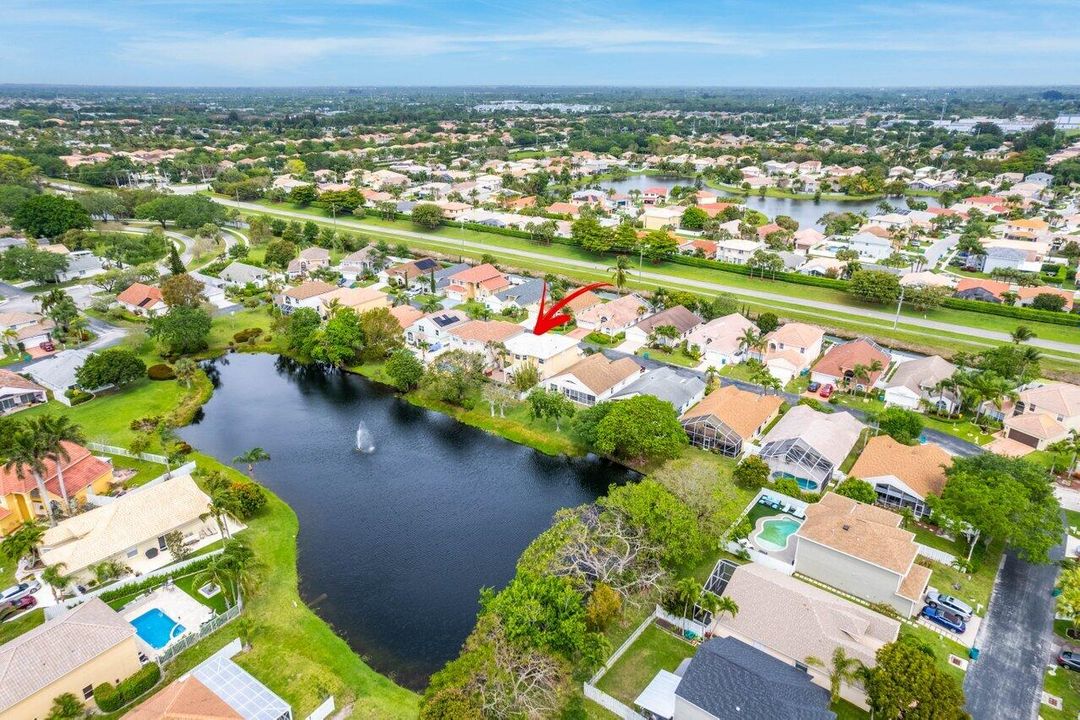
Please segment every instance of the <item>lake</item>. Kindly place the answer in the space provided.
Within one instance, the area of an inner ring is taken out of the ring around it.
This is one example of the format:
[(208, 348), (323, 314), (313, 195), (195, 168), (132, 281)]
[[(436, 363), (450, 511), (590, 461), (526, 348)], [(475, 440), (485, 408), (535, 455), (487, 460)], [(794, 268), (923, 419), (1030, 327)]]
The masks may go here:
[[(555, 510), (593, 501), (611, 485), (637, 477), (629, 469), (594, 458), (554, 458), (473, 428), (444, 415), (412, 406), (384, 387), (358, 376), (327, 371), (270, 355), (232, 354), (212, 363), (209, 371), (217, 389), (195, 423), (179, 432), (187, 442), (225, 462), (256, 445), (266, 449), (273, 460), (257, 465), (256, 477), (286, 501), (299, 516), (298, 559), (302, 598), (377, 670), (413, 689), (423, 688), (429, 675), (455, 656), (477, 617), (479, 589), (486, 586), (501, 587), (513, 576), (516, 561), (528, 543), (548, 527)], [(370, 433), (375, 450), (367, 455), (356, 450), (357, 428), (362, 421)]]
[[(787, 215), (798, 221), (801, 228), (812, 227), (823, 229), (818, 220), (827, 212), (865, 212), (871, 215), (878, 213), (878, 200), (860, 201), (819, 200), (819, 201), (772, 197), (744, 196), (713, 189), (718, 195), (742, 199), (746, 206), (761, 212), (771, 219), (779, 215)], [(663, 187), (669, 189), (677, 185), (685, 186), (694, 184), (694, 179), (689, 177), (657, 176), (638, 174), (619, 181), (605, 181), (599, 184), (605, 189), (609, 188), (621, 193), (627, 193), (632, 189), (643, 190), (648, 187)], [(940, 203), (933, 197), (921, 197), (917, 200), (926, 201), (929, 207), (937, 207)], [(904, 209), (907, 205), (900, 199), (890, 197), (890, 202), (894, 207)]]

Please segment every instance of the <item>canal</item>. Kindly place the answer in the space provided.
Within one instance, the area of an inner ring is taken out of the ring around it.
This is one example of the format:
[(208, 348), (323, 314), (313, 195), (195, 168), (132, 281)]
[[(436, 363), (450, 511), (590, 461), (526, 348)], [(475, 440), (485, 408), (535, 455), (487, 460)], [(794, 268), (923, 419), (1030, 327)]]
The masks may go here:
[[(596, 458), (553, 458), (407, 403), (383, 387), (358, 376), (327, 371), (270, 355), (232, 354), (212, 363), (209, 371), (217, 389), (195, 423), (180, 431), (185, 441), (225, 462), (254, 446), (265, 448), (273, 459), (256, 467), (256, 477), (293, 507), (299, 518), (298, 558), (302, 597), (374, 668), (412, 689), (422, 689), (430, 674), (452, 659), (474, 624), (481, 587), (501, 587), (512, 577), (519, 554), (548, 525), (555, 510), (593, 501), (611, 484), (628, 481), (634, 473)], [(359, 424), (365, 424), (375, 451), (363, 454), (356, 449)]]

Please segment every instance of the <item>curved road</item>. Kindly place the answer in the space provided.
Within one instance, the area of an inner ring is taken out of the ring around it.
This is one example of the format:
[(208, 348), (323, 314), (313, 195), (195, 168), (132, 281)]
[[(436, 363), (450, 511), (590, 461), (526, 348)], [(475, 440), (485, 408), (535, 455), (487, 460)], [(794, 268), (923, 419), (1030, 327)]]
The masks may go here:
[[(876, 310), (852, 307), (840, 304), (792, 297), (781, 293), (747, 289), (648, 271), (641, 273), (643, 278), (667, 285), (677, 285), (715, 292), (726, 292), (762, 300), (790, 304), (794, 301), (805, 307), (861, 317), (890, 324), (894, 319), (893, 313)], [(481, 243), (451, 239), (440, 236), (395, 228), (375, 227), (345, 219), (337, 219), (337, 225), (358, 231), (364, 231), (418, 240), (455, 250), (461, 248), (490, 252), (493, 247)], [(937, 330), (989, 340), (1011, 342), (1011, 337), (1006, 333), (914, 317), (900, 316), (899, 325), (917, 330), (924, 329)], [(559, 257), (539, 252), (499, 247), (498, 252), (503, 255), (520, 257), (560, 265), (607, 273), (608, 265), (604, 263)], [(302, 212), (265, 207), (257, 204), (212, 197), (215, 202), (242, 210), (290, 218), (320, 222), (321, 218)], [(1080, 354), (1080, 342), (1074, 343), (1049, 340), (1033, 339), (1028, 343), (1040, 348)]]

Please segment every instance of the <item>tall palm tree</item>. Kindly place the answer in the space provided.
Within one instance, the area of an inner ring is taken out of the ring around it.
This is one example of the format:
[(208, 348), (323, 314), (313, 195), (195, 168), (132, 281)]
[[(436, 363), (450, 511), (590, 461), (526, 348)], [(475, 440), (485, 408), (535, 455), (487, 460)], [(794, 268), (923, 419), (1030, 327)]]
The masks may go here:
[(700, 584), (694, 577), (684, 577), (677, 581), (673, 588), (676, 600), (682, 603), (683, 607), (682, 617), (688, 617), (689, 607), (696, 602), (700, 595), (702, 589)]
[(2, 334), (4, 344), (8, 349), (8, 353), (13, 353), (17, 350), (18, 332), (13, 328), (6, 328)]
[(196, 584), (210, 580), (221, 589), (230, 607), (234, 604), (243, 605), (243, 595), (251, 593), (257, 585), (259, 574), (263, 565), (256, 559), (252, 550), (242, 539), (230, 539), (224, 544), (223, 552), (212, 557), (204, 571), (196, 579)]
[(46, 567), (41, 574), (42, 581), (49, 585), (55, 600), (59, 603), (63, 596), (63, 594), (72, 583), (72, 578), (63, 574), (66, 565), (62, 562), (57, 564)]
[(38, 546), (45, 532), (44, 527), (35, 520), (29, 520), (24, 522), (14, 531), (5, 536), (0, 543), (0, 554), (9, 560), (16, 563), (22, 558), (28, 555), (36, 557)]
[(1019, 325), (1012, 331), (1011, 335), (1012, 341), (1016, 344), (1020, 344), (1028, 341), (1036, 337), (1036, 334), (1028, 327), (1024, 325)]
[(272, 458), (262, 447), (254, 447), (233, 459), (233, 464), (246, 464), (248, 473), (250, 477), (254, 478), (253, 472), (255, 464), (264, 461), (268, 461)]
[(177, 360), (174, 366), (174, 371), (178, 381), (186, 387), (190, 389), (198, 370), (198, 365), (190, 358), (184, 357)]
[[(863, 674), (865, 667), (862, 662), (855, 658), (849, 658), (842, 647), (836, 647), (831, 658), (831, 665), (828, 669), (829, 674), (831, 702), (836, 703), (840, 698), (842, 683), (851, 682)], [(805, 659), (806, 664), (826, 668), (826, 663), (817, 657), (811, 656)]]
[(41, 436), (25, 425), (17, 431), (7, 447), (8, 457), (4, 465), (5, 470), (14, 471), (17, 477), (24, 480), (28, 473), (33, 477), (44, 510), (51, 528), (57, 525), (52, 513), (44, 476), (46, 471), (45, 460), (49, 452), (42, 441)]
[(621, 255), (616, 258), (616, 264), (607, 270), (612, 274), (613, 283), (618, 291), (622, 292), (626, 285), (629, 277), (630, 265), (629, 257)]
[(704, 595), (716, 598), (715, 602), (709, 603), (714, 607), (710, 610), (716, 618), (726, 614), (733, 618), (737, 615), (740, 609), (737, 603), (731, 597), (723, 596), (717, 596), (707, 591)]
[(751, 327), (744, 330), (739, 340), (739, 349), (748, 354), (753, 350), (758, 349), (762, 346), (764, 339), (760, 332)]
[(231, 494), (223, 492), (216, 492), (211, 497), (211, 501), (207, 508), (207, 512), (200, 515), (200, 519), (204, 520), (208, 517), (212, 517), (218, 526), (222, 538), (227, 539), (231, 537), (227, 521), (228, 516), (237, 510), (237, 503), (235, 499)]
[(56, 468), (57, 478), (65, 514), (71, 513), (71, 500), (68, 494), (63, 474), (63, 464), (71, 459), (64, 443), (73, 443), (80, 444), (86, 441), (85, 437), (80, 426), (72, 423), (68, 417), (63, 415), (45, 415), (29, 421), (31, 428), (40, 433), (48, 458), (54, 462)]

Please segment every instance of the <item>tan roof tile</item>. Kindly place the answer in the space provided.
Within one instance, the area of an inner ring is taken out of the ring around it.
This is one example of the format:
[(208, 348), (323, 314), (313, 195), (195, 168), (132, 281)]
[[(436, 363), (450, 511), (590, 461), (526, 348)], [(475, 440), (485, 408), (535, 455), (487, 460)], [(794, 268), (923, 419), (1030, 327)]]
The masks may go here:
[(885, 509), (861, 503), (835, 493), (827, 493), (816, 503), (810, 504), (805, 511), (807, 518), (797, 532), (797, 536), (903, 575), (907, 574), (917, 554), (913, 533), (900, 528), (901, 516)]
[(682, 419), (706, 416), (714, 416), (745, 439), (752, 437), (756, 430), (767, 420), (776, 414), (783, 403), (783, 399), (776, 395), (763, 395), (742, 390), (732, 385), (716, 389), (684, 414)]
[(641, 373), (642, 368), (630, 358), (623, 358), (613, 361), (609, 360), (601, 353), (594, 353), (571, 366), (563, 373), (573, 375), (596, 394), (603, 393), (629, 377)]
[(849, 473), (850, 476), (865, 480), (887, 476), (894, 476), (924, 498), (929, 494), (940, 495), (946, 481), (944, 469), (952, 464), (952, 457), (936, 444), (929, 443), (910, 446), (904, 445), (886, 435), (871, 438)]

